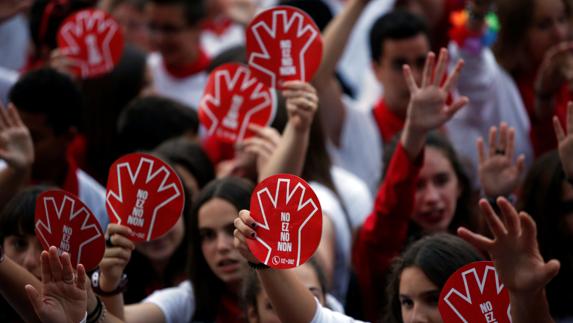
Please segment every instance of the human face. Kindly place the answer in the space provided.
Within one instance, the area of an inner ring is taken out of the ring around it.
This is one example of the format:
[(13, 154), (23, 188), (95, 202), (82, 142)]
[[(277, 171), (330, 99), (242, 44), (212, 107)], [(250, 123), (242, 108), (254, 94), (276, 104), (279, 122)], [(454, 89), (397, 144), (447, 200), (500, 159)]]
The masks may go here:
[(3, 248), (6, 256), (19, 265), (23, 266), (25, 268), (39, 279), (41, 279), (41, 275), (40, 256), (43, 249), (37, 238), (33, 235), (23, 234), (25, 235), (9, 235), (5, 237), (3, 244)]
[(147, 20), (144, 12), (140, 11), (135, 7), (128, 3), (121, 3), (111, 13), (113, 17), (117, 20), (122, 27), (124, 37), (127, 42), (132, 44), (145, 51), (149, 50), (149, 31), (147, 27)]
[(443, 152), (436, 148), (432, 147), (426, 147), (423, 167), (420, 172), (416, 186), (415, 201), (413, 216), (413, 221), (419, 225), (424, 231), (429, 233), (446, 231), (454, 216), (458, 197), (461, 193), (461, 189), (456, 175), (452, 165)]
[(402, 320), (405, 323), (435, 323), (442, 322), (441, 316), (438, 309), (438, 303), (440, 291), (436, 285), (431, 282), (420, 268), (416, 267), (408, 267), (403, 270), (400, 277), (399, 292)]
[(63, 168), (67, 165), (66, 156), (66, 150), (73, 136), (73, 131), (63, 134), (56, 134), (52, 128), (48, 125), (46, 116), (38, 113), (30, 113), (23, 111), (19, 111), (22, 121), (29, 130), (34, 144), (34, 162), (32, 170), (32, 175), (33, 179), (47, 184), (61, 185)]
[(398, 40), (386, 39), (383, 44), (383, 53), (379, 61), (373, 63), (374, 72), (378, 80), (382, 85), (384, 89), (384, 96), (389, 108), (393, 112), (399, 116), (405, 117), (410, 95), (408, 87), (403, 74), (403, 65), (406, 64), (410, 65), (415, 79), (418, 84), (420, 83), (427, 53), (430, 49), (428, 40), (426, 35), (419, 34), (410, 38)]
[(151, 262), (164, 263), (168, 262), (183, 241), (185, 231), (183, 217), (180, 217), (176, 224), (164, 235), (158, 239), (140, 244), (136, 247), (139, 252), (148, 258)]
[(199, 211), (198, 218), (202, 252), (208, 265), (215, 275), (225, 283), (236, 287), (240, 286), (243, 275), (246, 269), (245, 262), (233, 244), (234, 220), (238, 215), (238, 211), (232, 204), (225, 200), (220, 198), (213, 198), (202, 206)]
[[(251, 306), (249, 307), (248, 314), (248, 321), (251, 323), (279, 323), (281, 322), (273, 308), (270, 299), (262, 287), (260, 292), (256, 298), (256, 310)], [(292, 269), (291, 270), (302, 284), (306, 286), (319, 301), (323, 306), (325, 302), (324, 292), (321, 287), (318, 277), (315, 270), (309, 263), (306, 263), (299, 267)]]
[(148, 3), (146, 6), (146, 11), (149, 27), (151, 45), (153, 49), (159, 51), (166, 65), (176, 67), (194, 62), (199, 54), (199, 39), (200, 31), (197, 25), (193, 26), (189, 25), (185, 18), (183, 6), (179, 4), (162, 4)]
[(537, 0), (534, 7), (533, 20), (527, 32), (527, 48), (535, 65), (540, 64), (545, 54), (549, 48), (567, 39), (569, 35), (570, 29), (568, 18), (565, 11), (565, 6), (563, 0)]

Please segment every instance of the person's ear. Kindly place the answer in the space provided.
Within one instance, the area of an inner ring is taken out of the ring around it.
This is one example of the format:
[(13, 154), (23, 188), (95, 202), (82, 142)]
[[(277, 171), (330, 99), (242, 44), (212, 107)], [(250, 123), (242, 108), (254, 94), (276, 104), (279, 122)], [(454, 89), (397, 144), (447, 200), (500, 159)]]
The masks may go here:
[(256, 308), (251, 305), (250, 304), (247, 308), (247, 319), (249, 323), (258, 323), (259, 321), (258, 312), (257, 314)]

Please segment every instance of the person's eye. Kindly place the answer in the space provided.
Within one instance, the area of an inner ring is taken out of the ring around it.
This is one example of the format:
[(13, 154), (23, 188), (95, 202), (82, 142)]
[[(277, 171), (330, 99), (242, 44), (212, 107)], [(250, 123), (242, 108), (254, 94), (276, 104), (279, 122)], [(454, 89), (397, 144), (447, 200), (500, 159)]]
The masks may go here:
[(28, 243), (26, 239), (20, 238), (13, 238), (10, 243), (13, 249), (18, 252), (24, 252), (28, 247)]
[(536, 23), (536, 27), (539, 29), (544, 31), (550, 28), (552, 24), (550, 19), (544, 19)]
[(426, 303), (427, 304), (433, 307), (434, 307), (438, 306), (439, 298), (439, 293), (435, 292), (436, 293), (432, 292), (433, 293), (430, 293), (425, 296), (424, 300)]
[(235, 227), (233, 223), (231, 223), (224, 228), (224, 232), (229, 236), (233, 237), (234, 235), (234, 233)]
[(412, 308), (414, 304), (413, 305), (413, 301), (409, 298), (405, 297), (402, 297), (400, 300), (401, 307), (406, 308)]
[(201, 242), (205, 242), (214, 240), (216, 236), (215, 232), (213, 230), (207, 229), (203, 229), (199, 231), (199, 234)]
[(450, 177), (448, 174), (444, 173), (443, 173), (435, 176), (434, 181), (435, 185), (441, 187), (441, 186), (445, 186), (450, 181)]
[(266, 309), (272, 311), (274, 310), (272, 305), (270, 301), (268, 302), (266, 302), (265, 307)]

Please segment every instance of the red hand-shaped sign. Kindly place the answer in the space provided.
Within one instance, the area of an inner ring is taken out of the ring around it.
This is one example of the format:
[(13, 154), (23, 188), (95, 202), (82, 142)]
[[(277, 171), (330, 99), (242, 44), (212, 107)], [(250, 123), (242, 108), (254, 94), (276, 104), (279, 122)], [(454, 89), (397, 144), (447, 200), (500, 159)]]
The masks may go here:
[(278, 6), (262, 12), (253, 19), (247, 29), (246, 40), (248, 63), (254, 75), (269, 86), (281, 88), (284, 81), (298, 80), (305, 81), (310, 81), (318, 68), (322, 58), (322, 40), (319, 30), (311, 18), (304, 12), (296, 8), (287, 6)]
[(208, 130), (208, 136), (215, 136), (224, 142), (232, 143), (243, 140), (253, 135), (253, 132), (248, 129), (248, 124), (255, 124), (261, 126), (268, 126), (274, 117), (276, 108), (273, 90), (254, 77), (246, 66), (232, 63), (220, 66), (211, 73), (206, 86), (204, 94), (199, 107), (199, 118), (201, 122)]
[(76, 197), (72, 194), (61, 190), (50, 190), (40, 194), (36, 200), (35, 217), (35, 234), (45, 250), (52, 246), (57, 246), (59, 253), (68, 252), (74, 267), (78, 264), (83, 264), (87, 271), (96, 267), (103, 257), (105, 248), (105, 241), (103, 233), (96, 218), (88, 208)]
[(184, 192), (180, 179), (170, 167), (158, 158), (145, 154), (135, 153), (121, 157), (111, 166), (107, 185), (106, 206), (111, 223), (118, 223), (130, 227), (133, 232), (130, 238), (135, 241), (148, 241), (158, 238), (167, 232), (178, 220), (182, 213), (184, 205)]
[(82, 78), (89, 78), (110, 72), (119, 61), (122, 54), (124, 43), (120, 25), (108, 14), (103, 11), (95, 9), (88, 9), (80, 11), (69, 17), (63, 22), (57, 35), (58, 46), (67, 57), (71, 65), (71, 68), (74, 74)]
[(322, 232), (322, 214), (320, 205), (316, 195), (308, 184), (297, 176), (285, 174), (278, 174), (270, 177), (259, 183), (252, 194), (250, 203), (251, 215), (257, 223), (256, 234), (256, 240), (248, 240), (249, 247), (255, 257), (269, 266), (280, 269), (291, 268), (301, 265), (313, 255), (320, 241)]
[(501, 281), (495, 269), (493, 262), (489, 261), (482, 261), (469, 264), (459, 269), (450, 277), (441, 291), (439, 303), (439, 310), (443, 320), (445, 323), (472, 322), (497, 322), (502, 323), (507, 322), (511, 322), (509, 296)]

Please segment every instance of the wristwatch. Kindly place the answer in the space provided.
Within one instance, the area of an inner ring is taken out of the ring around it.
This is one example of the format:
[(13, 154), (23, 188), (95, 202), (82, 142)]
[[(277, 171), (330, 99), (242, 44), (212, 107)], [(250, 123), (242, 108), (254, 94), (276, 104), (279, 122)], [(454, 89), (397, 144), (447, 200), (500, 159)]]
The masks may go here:
[(100, 280), (100, 272), (99, 268), (92, 273), (91, 278), (91, 282), (92, 288), (96, 294), (105, 297), (109, 296), (113, 296), (123, 292), (127, 288), (128, 280), (127, 275), (124, 273), (122, 276), (120, 281), (118, 285), (114, 290), (110, 291), (103, 291), (100, 287), (99, 278)]

